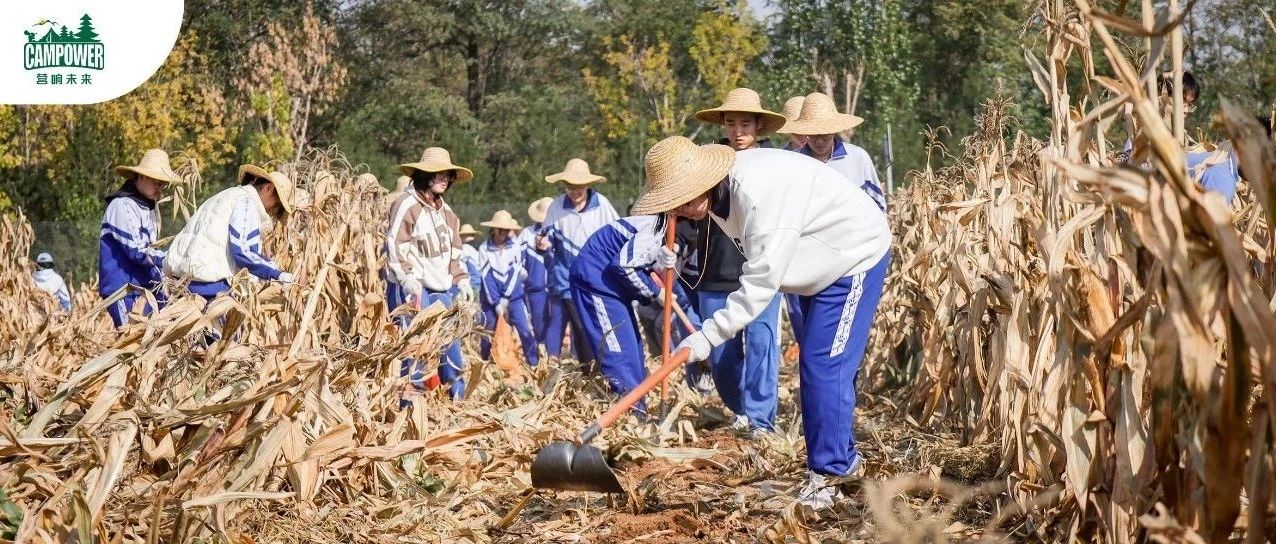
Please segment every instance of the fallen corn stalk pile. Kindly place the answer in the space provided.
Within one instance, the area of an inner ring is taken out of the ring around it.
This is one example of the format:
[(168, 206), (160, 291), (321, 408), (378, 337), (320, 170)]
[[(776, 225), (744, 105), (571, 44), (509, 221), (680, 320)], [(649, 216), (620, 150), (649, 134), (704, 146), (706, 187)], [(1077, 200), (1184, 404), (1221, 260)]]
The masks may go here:
[[(902, 386), (897, 395), (924, 426), (940, 424), (960, 429), (967, 444), (999, 444), (1003, 455), (999, 471), (1009, 492), (1004, 508), (1034, 512), (1018, 533), (1049, 541), (1128, 542), (1150, 538), (1170, 542), (1218, 542), (1239, 534), (1257, 543), (1273, 537), (1273, 423), (1276, 419), (1276, 324), (1270, 224), (1276, 215), (1276, 150), (1250, 115), (1225, 103), (1219, 124), (1235, 145), (1252, 194), (1243, 190), (1234, 211), (1185, 175), (1185, 158), (1147, 85), (1177, 17), (1162, 16), (1152, 34), (1152, 68), (1134, 66), (1115, 44), (1114, 32), (1142, 32), (1143, 23), (1101, 11), (1086, 0), (1077, 0), (1075, 8), (1051, 1), (1042, 8), (1050, 45), (1044, 65), (1028, 52), (1034, 76), (1052, 112), (1053, 132), (1047, 144), (1019, 135), (1007, 143), (1006, 103), (994, 102), (981, 119), (982, 131), (965, 141), (956, 166), (922, 172), (891, 201), (900, 256), (891, 276), (867, 376), (878, 390)], [(1109, 140), (1124, 111), (1135, 138), (1132, 165), (1122, 164)], [(1080, 98), (1070, 96), (1068, 71), (1080, 69), (1085, 79)], [(1114, 73), (1097, 73), (1090, 51), (1105, 54)]]

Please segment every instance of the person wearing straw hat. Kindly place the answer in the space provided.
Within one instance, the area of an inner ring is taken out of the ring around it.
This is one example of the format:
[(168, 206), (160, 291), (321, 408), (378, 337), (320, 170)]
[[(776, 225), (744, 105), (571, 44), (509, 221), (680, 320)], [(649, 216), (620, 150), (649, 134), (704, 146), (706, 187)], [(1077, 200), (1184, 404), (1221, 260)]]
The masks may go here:
[(798, 118), (784, 125), (779, 132), (808, 138), (799, 152), (825, 162), (868, 193), (882, 210), (886, 210), (886, 198), (876, 170), (868, 153), (860, 147), (843, 140), (839, 135), (863, 123), (863, 118), (838, 112), (832, 97), (815, 91), (804, 98)]
[(473, 242), (476, 238), (478, 233), (471, 224), (462, 224), (458, 233), (462, 242), (460, 259), (468, 274), (471, 287), (477, 292), (481, 287), (481, 279), (479, 275), (479, 265), (480, 259), (479, 250)]
[(702, 329), (681, 342), (678, 347), (689, 351), (689, 361), (705, 360), (714, 346), (723, 344), (770, 306), (779, 292), (796, 294), (806, 314), (806, 327), (798, 339), (801, 413), (808, 456), (808, 478), (798, 495), (799, 502), (815, 508), (829, 508), (841, 495), (829, 478), (857, 475), (863, 462), (854, 440), (855, 381), (889, 266), (892, 238), (886, 216), (869, 194), (828, 165), (804, 155), (781, 150), (759, 149), (736, 152), (722, 145), (698, 146), (685, 137), (675, 136), (660, 141), (645, 155), (646, 183), (634, 206), (634, 213), (670, 213), (691, 219), (709, 218), (740, 244), (746, 257), (740, 289), (729, 296), (726, 306), (705, 319)]
[[(157, 202), (167, 185), (178, 182), (179, 176), (172, 170), (167, 153), (160, 149), (150, 149), (145, 152), (137, 165), (116, 167), (115, 173), (126, 180), (117, 191), (106, 197), (107, 206), (103, 218), (99, 244), (99, 295), (106, 298), (122, 289), (129, 289), (123, 297), (106, 309), (117, 329), (125, 324), (129, 313), (142, 295), (141, 290), (150, 290), (161, 305), (165, 297), (159, 289), (166, 252), (153, 247), (159, 234), (159, 220)], [(149, 315), (152, 309), (148, 303), (142, 309), (143, 315)]]
[[(736, 416), (733, 428), (741, 432), (758, 433), (773, 432), (778, 403), (780, 356), (780, 296), (737, 335), (714, 349), (709, 358), (709, 365), (715, 386), (724, 403)], [(728, 295), (740, 288), (740, 275), (746, 257), (722, 229), (706, 218), (696, 224), (701, 235), (694, 245), (704, 258), (696, 291), (701, 312), (706, 316), (725, 307)], [(759, 95), (751, 89), (738, 88), (731, 91), (719, 107), (698, 112), (695, 117), (705, 123), (722, 124), (726, 138), (718, 142), (738, 151), (772, 146), (768, 140), (758, 138), (775, 132), (787, 122), (785, 116), (762, 108)]]
[[(805, 96), (794, 96), (787, 100), (783, 108), (783, 114), (786, 119), (786, 126), (799, 118)], [(790, 151), (799, 151), (806, 145), (808, 138), (804, 135), (789, 133), (789, 143), (785, 148)], [(784, 133), (783, 127), (777, 132)]]
[[(489, 228), (489, 238), (479, 249), (480, 261), (482, 316), (483, 323), (489, 332), (495, 331), (499, 316), (504, 316), (518, 333), (525, 358), (529, 365), (535, 367), (538, 363), (538, 351), (525, 297), (526, 270), (524, 245), (515, 238), (514, 233), (520, 229), (517, 222), (507, 210), (496, 211), (491, 219), (480, 225)], [(486, 360), (490, 360), (491, 341), (485, 337), (480, 342), (481, 356)]]
[[(596, 354), (601, 371), (615, 394), (623, 396), (634, 388), (646, 377), (644, 349), (633, 304), (649, 309), (648, 313), (659, 313), (664, 303), (664, 287), (652, 278), (652, 273), (677, 267), (677, 254), (663, 246), (667, 221), (664, 215), (642, 215), (626, 217), (612, 222), (591, 236), (574, 262), (571, 273), (572, 301), (580, 318), (592, 351)], [(674, 296), (696, 328), (700, 319), (691, 307), (679, 285), (674, 282)], [(632, 407), (639, 415), (646, 416), (645, 403), (641, 400)], [(675, 339), (686, 333), (681, 326), (672, 330)], [(695, 372), (687, 372), (688, 382), (694, 385)]]
[[(460, 260), (462, 253), (459, 218), (442, 198), (453, 184), (469, 181), (474, 176), (469, 169), (452, 163), (450, 153), (444, 148), (432, 147), (424, 150), (420, 161), (400, 165), (400, 171), (411, 178), (413, 184), (391, 206), (386, 238), (388, 276), (387, 303), (391, 310), (405, 303), (419, 302), (422, 307), (437, 302), (450, 307), (457, 303), (474, 301), (475, 295), (467, 273)], [(461, 376), (464, 366), (459, 339), (448, 346), (441, 356), (438, 376), (443, 383), (450, 384), (451, 398), (458, 400), (464, 396), (465, 384)], [(418, 391), (425, 387), (426, 372), (419, 363), (411, 359), (404, 359), (402, 372)], [(401, 328), (407, 328), (411, 317), (402, 313), (397, 321)]]
[(244, 164), (238, 170), (238, 185), (221, 191), (203, 203), (173, 240), (165, 268), (170, 275), (190, 280), (188, 290), (209, 301), (230, 290), (230, 280), (240, 270), (247, 270), (252, 276), (265, 281), (278, 281), (288, 285), (294, 281), (294, 275), (284, 271), (262, 251), (262, 238), (295, 209), (299, 193), (291, 177), (279, 171), (268, 171), (256, 165)]
[(37, 269), (33, 272), (32, 276), (37, 288), (50, 294), (57, 300), (63, 311), (67, 312), (71, 311), (72, 305), (68, 289), (64, 280), (54, 268), (54, 262), (52, 256), (46, 252), (42, 252), (36, 258)]
[(545, 177), (546, 182), (563, 184), (564, 194), (553, 200), (549, 206), (537, 246), (539, 250), (551, 250), (550, 299), (545, 339), (548, 355), (552, 360), (560, 357), (565, 331), (570, 322), (572, 330), (572, 343), (577, 360), (586, 365), (593, 364), (594, 357), (585, 338), (580, 317), (571, 301), (572, 294), (569, 279), (571, 269), (581, 249), (593, 233), (620, 217), (608, 199), (592, 187), (596, 184), (604, 182), (606, 178), (592, 173), (587, 162), (576, 157), (567, 162), (563, 171)]
[(549, 252), (540, 250), (537, 246), (537, 236), (543, 226), (549, 207), (554, 199), (550, 197), (544, 197), (533, 202), (528, 209), (528, 215), (531, 223), (519, 232), (518, 239), (524, 248), (524, 261), (527, 274), (525, 289), (527, 303), (531, 318), (532, 329), (539, 345), (545, 346), (548, 314), (548, 270), (550, 263)]

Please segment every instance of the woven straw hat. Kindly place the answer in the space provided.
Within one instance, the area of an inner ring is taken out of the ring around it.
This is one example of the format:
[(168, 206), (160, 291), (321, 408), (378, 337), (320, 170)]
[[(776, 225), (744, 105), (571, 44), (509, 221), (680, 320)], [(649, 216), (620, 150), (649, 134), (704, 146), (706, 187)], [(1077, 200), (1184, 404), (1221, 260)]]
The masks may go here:
[(396, 193), (403, 192), (411, 185), (412, 181), (410, 177), (405, 175), (400, 175), (396, 180), (395, 191)]
[(778, 132), (787, 134), (814, 135), (834, 134), (848, 130), (857, 126), (865, 120), (855, 115), (839, 113), (832, 98), (822, 93), (816, 92), (806, 96), (801, 107), (799, 118), (788, 123)]
[(480, 225), (484, 227), (511, 230), (517, 230), (521, 228), (517, 222), (507, 210), (500, 210), (495, 213), (490, 221), (482, 222)]
[(533, 223), (542, 223), (546, 218), (549, 207), (553, 201), (553, 198), (549, 197), (544, 197), (533, 202), (529, 207), (527, 212), (529, 217)]
[(457, 234), (461, 236), (470, 235), (477, 235), (478, 233), (471, 224), (462, 224)]
[(403, 164), (399, 167), (402, 174), (409, 176), (417, 170), (429, 173), (452, 171), (456, 172), (456, 181), (465, 182), (473, 178), (473, 172), (467, 168), (453, 164), (449, 153), (446, 149), (439, 147), (431, 147), (423, 150), (420, 162)]
[(645, 156), (646, 184), (630, 212), (634, 215), (643, 215), (666, 212), (690, 201), (721, 182), (729, 173), (735, 159), (735, 151), (729, 146), (714, 144), (698, 146), (688, 138), (681, 136), (673, 136), (656, 143)]
[(779, 130), (780, 133), (785, 133), (785, 130), (790, 127), (792, 123), (800, 117), (801, 110), (805, 100), (805, 96), (793, 96), (784, 103), (783, 114), (787, 120), (786, 125)]
[[(241, 184), (247, 183), (246, 176), (251, 175), (270, 181), (274, 186), (280, 202), (286, 213), (292, 213), (298, 206), (298, 193), (293, 180), (287, 174), (277, 171), (268, 172), (263, 168), (250, 164), (246, 164), (239, 167), (238, 178)], [(309, 193), (304, 194), (305, 200), (309, 201)]]
[(736, 88), (729, 92), (724, 101), (719, 107), (700, 111), (695, 114), (695, 118), (706, 123), (723, 125), (723, 117), (726, 112), (733, 112), (752, 113), (758, 115), (760, 119), (757, 133), (759, 136), (774, 133), (785, 124), (786, 120), (783, 115), (764, 109), (761, 104), (761, 99), (757, 92), (747, 88)]
[(593, 174), (590, 170), (589, 164), (583, 160), (578, 158), (574, 158), (567, 161), (563, 171), (545, 177), (545, 180), (550, 183), (561, 181), (571, 185), (588, 185), (605, 181), (604, 177)]
[(132, 174), (142, 175), (164, 183), (175, 183), (180, 181), (179, 176), (172, 170), (168, 154), (160, 149), (148, 149), (136, 166), (117, 166), (115, 171), (119, 176), (128, 177)]

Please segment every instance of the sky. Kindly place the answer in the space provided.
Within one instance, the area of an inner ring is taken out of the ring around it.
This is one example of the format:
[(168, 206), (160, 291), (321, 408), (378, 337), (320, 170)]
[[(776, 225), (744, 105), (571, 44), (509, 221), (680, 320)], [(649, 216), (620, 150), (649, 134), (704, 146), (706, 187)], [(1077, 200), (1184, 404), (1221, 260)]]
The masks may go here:
[(776, 10), (774, 6), (768, 5), (769, 4), (768, 0), (748, 0), (748, 2), (755, 15), (760, 19), (764, 18), (769, 15), (775, 12)]

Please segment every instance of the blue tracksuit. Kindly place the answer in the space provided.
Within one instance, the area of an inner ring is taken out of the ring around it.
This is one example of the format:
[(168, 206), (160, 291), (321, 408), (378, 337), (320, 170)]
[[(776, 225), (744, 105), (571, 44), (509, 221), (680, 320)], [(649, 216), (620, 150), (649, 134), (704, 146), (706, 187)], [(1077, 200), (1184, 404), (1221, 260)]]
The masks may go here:
[[(103, 218), (99, 243), (99, 295), (105, 298), (125, 287), (133, 287), (123, 299), (107, 309), (116, 327), (123, 325), (131, 308), (141, 295), (136, 289), (147, 289), (153, 291), (158, 302), (164, 303), (163, 293), (159, 289), (165, 252), (151, 247), (158, 237), (158, 213), (155, 208), (155, 202), (141, 195), (131, 181), (125, 183), (120, 190), (107, 197), (107, 207)], [(153, 310), (148, 306), (142, 310), (147, 315)]]
[[(504, 244), (498, 245), (489, 239), (479, 249), (479, 274), (481, 278), (481, 298), (484, 324), (488, 331), (494, 331), (498, 322), (497, 309), (500, 303), (504, 302), (508, 308), (507, 318), (519, 334), (524, 355), (529, 365), (536, 366), (538, 362), (538, 353), (525, 299), (526, 270), (524, 266), (525, 246), (512, 238), (508, 238)], [(485, 337), (480, 342), (481, 356), (486, 360), (490, 360), (491, 341)]]
[[(650, 277), (650, 272), (659, 255), (662, 234), (656, 230), (658, 216), (631, 216), (611, 223), (594, 234), (580, 251), (571, 272), (572, 299), (593, 352), (597, 354), (602, 372), (616, 394), (625, 395), (645, 378), (645, 357), (638, 326), (631, 304), (660, 304), (655, 300), (662, 287)], [(645, 403), (639, 402), (634, 408), (645, 413)], [(683, 295), (677, 302), (687, 308), (686, 299)]]
[(552, 255), (549, 277), (550, 300), (545, 340), (550, 357), (559, 357), (566, 328), (569, 320), (573, 327), (573, 347), (579, 360), (590, 363), (594, 358), (585, 339), (580, 320), (571, 301), (572, 291), (569, 280), (572, 267), (580, 251), (592, 234), (619, 217), (609, 200), (590, 188), (584, 209), (577, 211), (566, 194), (560, 195), (550, 204), (541, 234), (550, 240)]
[(808, 453), (808, 465), (814, 472), (834, 476), (846, 475), (858, 462), (861, 456), (857, 450), (853, 432), (854, 409), (856, 402), (855, 381), (866, 350), (873, 319), (880, 300), (891, 256), (889, 252), (868, 272), (842, 278), (815, 295), (797, 297), (797, 302), (807, 317), (805, 330), (798, 340), (801, 354), (799, 364), (803, 429)]
[(1188, 170), (1188, 175), (1199, 182), (1206, 191), (1216, 192), (1222, 195), (1226, 203), (1230, 206), (1235, 198), (1239, 175), (1237, 161), (1233, 153), (1229, 153), (1216, 164), (1206, 166), (1206, 161), (1216, 153), (1201, 151), (1189, 151), (1185, 157)]
[(526, 227), (519, 233), (518, 240), (523, 244), (525, 253), (524, 264), (527, 275), (524, 286), (526, 299), (531, 321), (532, 329), (539, 345), (546, 346), (546, 339), (548, 308), (548, 280), (549, 252), (539, 251), (536, 247), (536, 241), (541, 225), (537, 224)]

